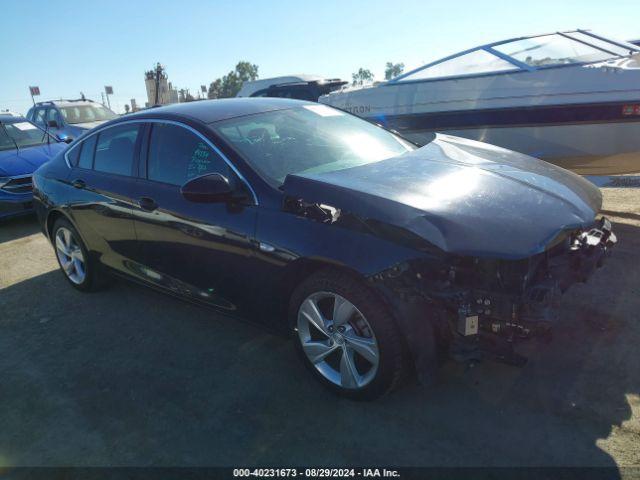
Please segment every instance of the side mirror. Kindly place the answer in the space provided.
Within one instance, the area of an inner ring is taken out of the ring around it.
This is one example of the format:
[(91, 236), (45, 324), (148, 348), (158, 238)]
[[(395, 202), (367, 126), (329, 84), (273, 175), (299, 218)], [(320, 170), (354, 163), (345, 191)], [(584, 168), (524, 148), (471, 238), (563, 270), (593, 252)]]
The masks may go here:
[(70, 136), (64, 135), (60, 135), (62, 136), (58, 136), (58, 139), (63, 142), (69, 144), (74, 140), (74, 138)]
[(190, 201), (198, 203), (209, 203), (224, 202), (230, 200), (233, 193), (233, 189), (228, 179), (224, 176), (218, 173), (212, 173), (212, 174), (201, 176), (188, 181), (181, 187), (180, 191), (184, 198)]
[(48, 127), (53, 128), (58, 128), (58, 122), (55, 120), (49, 120), (47, 123)]

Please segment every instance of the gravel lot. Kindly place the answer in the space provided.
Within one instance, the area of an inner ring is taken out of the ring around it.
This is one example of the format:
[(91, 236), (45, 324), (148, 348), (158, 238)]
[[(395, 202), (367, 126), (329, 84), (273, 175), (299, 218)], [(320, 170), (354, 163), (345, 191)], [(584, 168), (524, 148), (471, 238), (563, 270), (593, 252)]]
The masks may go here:
[(605, 211), (615, 222), (620, 242), (614, 256), (589, 284), (575, 286), (562, 300), (562, 322), (555, 330), (552, 344), (531, 341), (523, 346), (531, 360), (523, 369), (488, 362), (470, 369), (450, 362), (442, 369), (440, 384), (429, 389), (413, 384), (374, 403), (355, 403), (334, 397), (316, 384), (298, 361), (289, 342), (259, 329), (130, 283), (119, 282), (104, 293), (80, 294), (67, 285), (57, 267), (53, 252), (32, 218), (0, 223), (0, 467), (22, 465), (155, 465), (160, 466), (317, 465), (558, 466), (640, 466), (640, 322), (640, 189), (605, 189)]

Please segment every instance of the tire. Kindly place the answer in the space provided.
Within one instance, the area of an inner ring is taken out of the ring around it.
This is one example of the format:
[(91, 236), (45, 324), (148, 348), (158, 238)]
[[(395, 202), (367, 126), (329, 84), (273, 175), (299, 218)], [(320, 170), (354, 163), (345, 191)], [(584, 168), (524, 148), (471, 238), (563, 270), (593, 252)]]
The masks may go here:
[(58, 218), (54, 224), (52, 231), (52, 241), (60, 269), (66, 280), (76, 289), (85, 292), (90, 292), (100, 290), (106, 283), (105, 273), (99, 269), (95, 260), (91, 257), (78, 232), (68, 220), (64, 218)]
[(372, 400), (390, 392), (398, 385), (403, 377), (405, 353), (400, 333), (391, 314), (382, 300), (362, 282), (350, 275), (332, 270), (324, 270), (310, 276), (294, 291), (290, 302), (289, 317), (296, 348), (303, 362), (318, 381), (337, 394), (355, 400)]

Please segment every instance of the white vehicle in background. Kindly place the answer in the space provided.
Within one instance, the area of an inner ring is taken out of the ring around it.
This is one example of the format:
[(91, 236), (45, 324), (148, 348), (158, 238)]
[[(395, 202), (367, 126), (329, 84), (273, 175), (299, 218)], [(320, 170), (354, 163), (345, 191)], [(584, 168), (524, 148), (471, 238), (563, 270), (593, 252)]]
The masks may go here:
[(345, 89), (320, 97), (319, 102), (345, 110), (395, 130), (419, 144), (427, 143), (436, 131), (485, 142), (534, 156), (581, 174), (608, 175), (640, 172), (640, 47), (627, 42), (612, 40), (584, 30), (578, 30), (505, 40), (473, 48), (428, 64), (387, 82), (375, 86)]
[(301, 74), (286, 76), (276, 77), (247, 82), (245, 82), (237, 97), (272, 97), (287, 98), (311, 101), (317, 101), (320, 96), (327, 94), (340, 88), (349, 83), (339, 79), (327, 79), (323, 77), (312, 75)]

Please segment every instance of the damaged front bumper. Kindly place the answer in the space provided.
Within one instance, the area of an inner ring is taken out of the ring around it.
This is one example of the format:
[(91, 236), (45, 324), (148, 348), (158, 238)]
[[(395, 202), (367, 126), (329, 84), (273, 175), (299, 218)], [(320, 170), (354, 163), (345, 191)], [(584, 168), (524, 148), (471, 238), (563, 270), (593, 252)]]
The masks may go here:
[[(526, 360), (513, 350), (514, 340), (539, 335), (548, 337), (557, 318), (557, 306), (560, 295), (573, 284), (584, 282), (603, 264), (617, 241), (609, 219), (602, 218), (589, 229), (563, 232), (545, 252), (523, 260), (511, 261), (478, 258), (448, 257), (437, 264), (418, 261), (401, 265), (375, 275), (371, 280), (402, 300), (403, 304), (419, 302), (424, 305), (422, 319), (414, 319), (409, 326), (406, 319), (400, 321), (405, 331), (414, 331), (417, 322), (424, 321), (424, 316), (432, 316), (436, 336), (445, 341), (448, 354), (458, 360), (465, 361), (490, 357), (512, 364), (523, 364)], [(421, 367), (426, 368), (424, 352), (424, 335), (421, 341), (418, 335), (407, 339), (415, 360), (424, 359), (416, 362), (420, 373)]]

